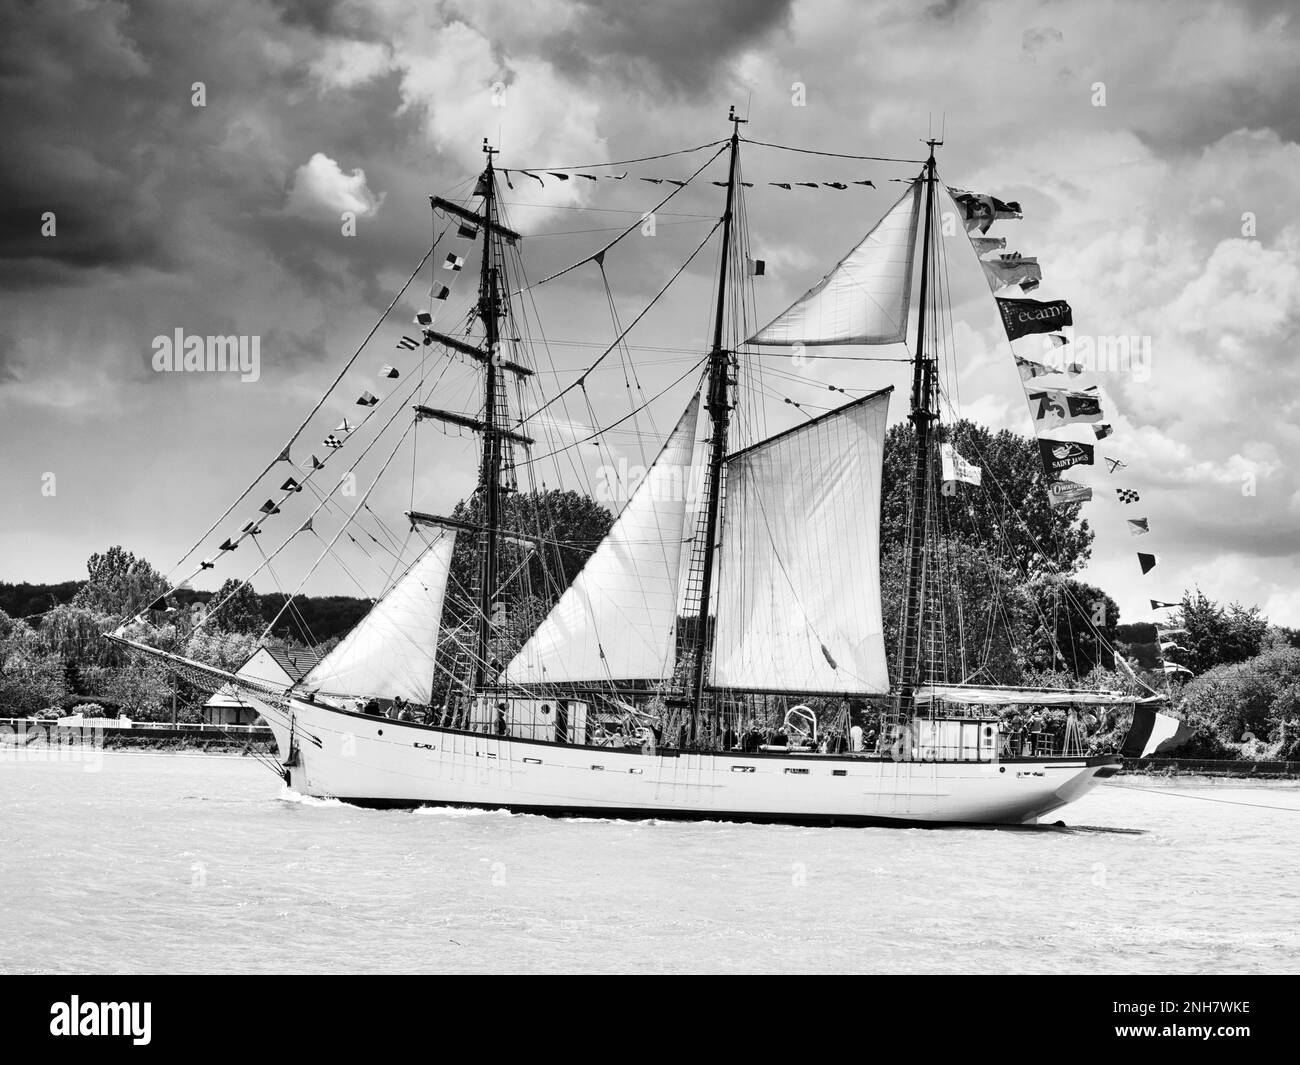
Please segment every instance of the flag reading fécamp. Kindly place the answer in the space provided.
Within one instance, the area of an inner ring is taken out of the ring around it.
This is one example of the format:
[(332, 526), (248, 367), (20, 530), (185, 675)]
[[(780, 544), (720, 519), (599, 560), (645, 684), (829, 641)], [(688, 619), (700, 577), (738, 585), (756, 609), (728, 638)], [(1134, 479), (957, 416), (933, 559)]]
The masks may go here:
[(980, 262), (991, 289), (994, 293), (1004, 286), (1019, 285), (1026, 292), (1038, 286), (1042, 279), (1042, 272), (1036, 258), (1023, 257), (1018, 254), (1005, 254), (993, 259), (981, 259)]
[(1053, 333), (1066, 326), (1072, 326), (1072, 311), (1066, 300), (1041, 301), (1037, 300), (995, 297), (1009, 340), (1014, 340), (1026, 335), (1041, 333)]
[(1099, 422), (1103, 416), (1098, 396), (1092, 393), (1056, 390), (1029, 393), (1029, 402), (1035, 405), (1034, 410), (1037, 431), (1041, 432), (1070, 424)]
[(971, 463), (958, 454), (953, 446), (948, 443), (940, 444), (940, 449), (943, 481), (947, 483), (962, 482), (978, 486), (982, 484), (982, 468)]
[(1047, 490), (1050, 507), (1057, 507), (1075, 503), (1082, 503), (1092, 500), (1092, 489), (1088, 486), (1065, 480), (1053, 480), (1048, 485)]
[(1023, 217), (1019, 203), (1014, 201), (1004, 202), (990, 195), (978, 194), (959, 189), (949, 188), (949, 193), (963, 214), (965, 227), (968, 233), (977, 230), (984, 235), (994, 221), (1000, 219), (1019, 219)]

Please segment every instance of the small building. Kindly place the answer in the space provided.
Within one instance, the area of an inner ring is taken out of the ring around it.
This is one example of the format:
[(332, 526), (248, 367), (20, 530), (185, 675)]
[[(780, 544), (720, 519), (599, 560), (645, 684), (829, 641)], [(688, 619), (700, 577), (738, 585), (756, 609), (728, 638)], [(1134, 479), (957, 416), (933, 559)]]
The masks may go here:
[[(301, 680), (319, 660), (317, 654), (309, 649), (287, 649), (260, 647), (236, 670), (236, 675), (282, 688), (287, 688)], [(229, 725), (250, 725), (262, 723), (253, 697), (233, 684), (227, 684), (212, 695), (203, 706), (204, 720), (210, 724)]]

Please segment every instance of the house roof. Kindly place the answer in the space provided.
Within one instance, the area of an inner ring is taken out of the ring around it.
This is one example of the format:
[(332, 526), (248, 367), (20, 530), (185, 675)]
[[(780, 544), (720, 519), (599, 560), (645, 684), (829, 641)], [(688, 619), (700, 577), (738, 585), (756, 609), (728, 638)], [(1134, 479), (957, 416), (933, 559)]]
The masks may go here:
[(312, 649), (300, 648), (289, 649), (262, 647), (279, 665), (294, 682), (302, 679), (319, 660), (319, 656)]

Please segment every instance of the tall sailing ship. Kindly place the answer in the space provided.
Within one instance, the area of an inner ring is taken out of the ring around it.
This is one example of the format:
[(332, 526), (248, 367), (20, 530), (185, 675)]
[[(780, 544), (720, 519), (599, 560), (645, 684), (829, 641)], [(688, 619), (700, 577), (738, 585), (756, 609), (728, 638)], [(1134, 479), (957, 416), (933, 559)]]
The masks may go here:
[[(386, 589), (366, 616), (289, 689), (211, 667), (156, 636), (173, 602), (163, 595), (112, 637), (141, 653), (158, 657), (201, 690), (234, 684), (271, 725), (285, 782), (301, 793), (370, 806), (465, 805), (544, 814), (834, 824), (1027, 824), (1051, 814), (1118, 770), (1117, 756), (1085, 756), (1079, 735), (1010, 734), (1008, 709), (1100, 707), (1134, 702), (1121, 692), (980, 685), (969, 669), (955, 673), (944, 647), (936, 494), (954, 456), (940, 443), (941, 353), (949, 348), (950, 312), (940, 229), (944, 215), (971, 220), (977, 255), (990, 218), (1019, 214), (1012, 205), (945, 187), (936, 174), (935, 139), (885, 215), (815, 286), (758, 330), (752, 327), (752, 277), (763, 269), (749, 254), (740, 159), (742, 121), (732, 113), (730, 134), (708, 160), (726, 164), (722, 214), (692, 258), (714, 239), (719, 245), (709, 341), (691, 370), (699, 384), (602, 539), (593, 546), (558, 542), (538, 481), (541, 461), (567, 455), (585, 439), (540, 441), (572, 398), (585, 400), (588, 374), (614, 351), (629, 372), (624, 338), (640, 316), (575, 380), (546, 394), (538, 386), (537, 342), (529, 342), (534, 289), (581, 265), (599, 268), (648, 213), (596, 252), (536, 284), (527, 283), (519, 233), (505, 223), (501, 184), (596, 175), (501, 169), (490, 146), (470, 197), (430, 199), (441, 232), (407, 286), (431, 263), (434, 288), (398, 349), (419, 367), (383, 366), (384, 397), (363, 391), (356, 423), (347, 418), (323, 440), (324, 458), (303, 455), (300, 440), (367, 346), (360, 347), (283, 449), (184, 558), (176, 588), (228, 562), (242, 543), (257, 545), (252, 578), (271, 573), (278, 553), (304, 535), (323, 543), (317, 565), (351, 541), (387, 561)], [(772, 435), (743, 439), (762, 350), (881, 344), (905, 345), (912, 365), (908, 416), (913, 436), (897, 667), (890, 678), (880, 588), (882, 461), (892, 389), (875, 390)], [(410, 507), (405, 540), (378, 528), (368, 500), (394, 459), (379, 443), (431, 424), (477, 439), (477, 486), (470, 504), (447, 517)], [(471, 244), (478, 246), (477, 291), (457, 327), (444, 327), (450, 284), (462, 273)], [(354, 503), (325, 478), (359, 448), (342, 485), (366, 456), (379, 473)], [(292, 472), (237, 535), (221, 530), (239, 503), (287, 469)], [(1025, 292), (1037, 278), (1033, 261), (1000, 255), (985, 270)], [(317, 505), (273, 551), (256, 539), (292, 504)], [(454, 365), (473, 383), (477, 409), (450, 410), (443, 375)], [(880, 731), (865, 736), (853, 717), (868, 705), (880, 708)], [(647, 404), (634, 402), (630, 414), (590, 433), (597, 445)], [(1030, 333), (1058, 327), (1047, 302)], [(707, 162), (656, 206), (656, 211), (707, 170)], [(462, 252), (434, 257), (450, 233)], [(998, 301), (1021, 315), (1027, 299)]]

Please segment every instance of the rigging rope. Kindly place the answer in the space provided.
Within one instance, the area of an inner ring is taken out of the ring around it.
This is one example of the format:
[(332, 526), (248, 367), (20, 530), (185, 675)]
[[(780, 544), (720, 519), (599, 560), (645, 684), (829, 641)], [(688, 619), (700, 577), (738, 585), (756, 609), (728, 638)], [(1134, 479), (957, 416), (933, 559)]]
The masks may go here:
[(181, 557), (169, 573), (170, 578), (206, 540), (212, 533), (249, 495), (271, 469), (289, 454), (291, 448), (313, 418), (320, 410), (369, 342), (431, 257), (437, 246), (449, 227), (445, 226), (396, 295), (313, 408), (277, 454), (221, 516), (217, 519)]
[(874, 156), (829, 152), (754, 140), (741, 136), (740, 141), (752, 145), (826, 157), (870, 161), (907, 164), (922, 166), (926, 164), (927, 160), (919, 159)]
[(502, 171), (519, 173), (525, 170), (546, 172), (620, 166), (690, 154), (707, 148), (726, 144), (728, 139), (724, 138), (693, 147), (669, 152), (624, 160), (569, 165), (565, 166), (511, 167)]
[(1151, 788), (1107, 782), (1104, 786), (1145, 792), (1218, 803), (1222, 804), (1275, 810), (1293, 813), (1300, 813), (1300, 808), (1243, 802), (1204, 796), (1190, 795), (1185, 793), (1173, 792), (1160, 788)]
[(644, 225), (647, 218), (651, 217), (664, 205), (681, 192), (705, 169), (719, 157), (724, 149), (721, 148), (685, 180), (656, 205), (626, 228), (616, 237), (597, 251), (542, 279), (529, 287), (539, 287), (548, 283), (587, 263), (594, 261), (603, 266), (603, 256), (631, 233)]
[(516, 421), (516, 427), (520, 427), (528, 423), (574, 389), (585, 385), (585, 379), (598, 366), (620, 345), (623, 340), (666, 293), (668, 289), (681, 275), (722, 225), (723, 221), (719, 220), (691, 254), (681, 265), (653, 298), (620, 334), (591, 365), (587, 367), (575, 381), (561, 390), (526, 417)]

